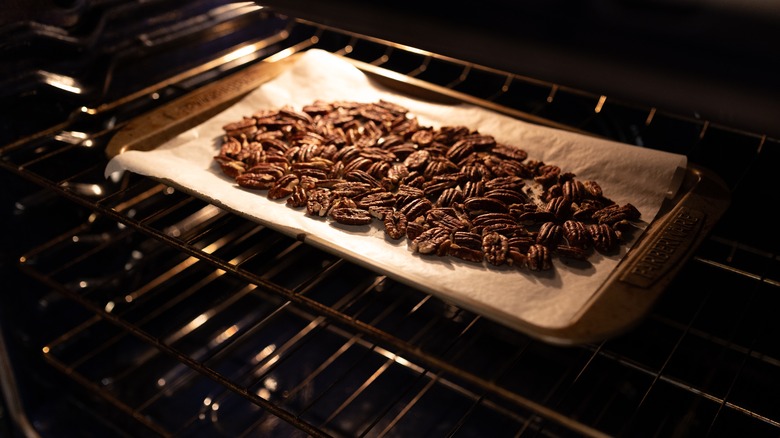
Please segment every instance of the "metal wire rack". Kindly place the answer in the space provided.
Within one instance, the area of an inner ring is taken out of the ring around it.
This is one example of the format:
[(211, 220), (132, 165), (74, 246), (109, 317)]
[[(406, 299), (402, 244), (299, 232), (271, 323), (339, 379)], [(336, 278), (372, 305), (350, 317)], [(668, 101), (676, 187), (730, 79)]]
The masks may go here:
[[(275, 17), (274, 33), (257, 38), (243, 57), (220, 56), (119, 97), (106, 81), (101, 104), (76, 109), (67, 119), (1, 147), (2, 167), (26, 188), (15, 204), (14, 226), (40, 235), (20, 253), (18, 266), (39, 292), (32, 316), (51, 322), (40, 356), (82, 392), (115, 408), (121, 436), (693, 436), (776, 436), (780, 430), (780, 353), (776, 341), (780, 328), (774, 321), (780, 283), (777, 236), (770, 235), (771, 221), (754, 211), (758, 199), (778, 200), (769, 188), (770, 168), (778, 162), (778, 144), (774, 139), (577, 90), (293, 18)], [(678, 276), (652, 314), (628, 334), (598, 344), (564, 347), (545, 344), (152, 180), (132, 174), (106, 180), (104, 148), (111, 136), (134, 116), (212, 80), (270, 56), (297, 52), (316, 47), (614, 140), (685, 154), (691, 161), (716, 171), (732, 189), (735, 204)], [(231, 20), (270, 20), (269, 16), (249, 11), (227, 17)], [(61, 214), (57, 222), (40, 228), (53, 208)], [(244, 40), (229, 49), (246, 47)]]

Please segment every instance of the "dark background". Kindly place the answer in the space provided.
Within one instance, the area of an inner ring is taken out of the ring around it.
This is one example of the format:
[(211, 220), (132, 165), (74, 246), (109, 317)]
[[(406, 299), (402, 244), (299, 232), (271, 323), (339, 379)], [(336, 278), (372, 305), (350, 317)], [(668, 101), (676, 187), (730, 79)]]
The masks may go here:
[(780, 57), (780, 2), (758, 1), (667, 1), (607, 0), (574, 2), (554, 0), (536, 2), (501, 0), (445, 2), (441, 5), (428, 2), (398, 0), (390, 2), (342, 0), (324, 2), (305, 0), (268, 0), (258, 2), (301, 17), (442, 54), (564, 85), (587, 90), (623, 100), (639, 102), (756, 132), (780, 137), (780, 89), (776, 64)]

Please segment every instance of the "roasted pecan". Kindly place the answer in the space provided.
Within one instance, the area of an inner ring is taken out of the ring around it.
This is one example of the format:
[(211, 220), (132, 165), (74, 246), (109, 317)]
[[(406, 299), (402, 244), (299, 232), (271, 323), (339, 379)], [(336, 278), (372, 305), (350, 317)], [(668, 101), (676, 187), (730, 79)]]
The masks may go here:
[(430, 152), (424, 149), (422, 150), (417, 150), (406, 157), (403, 163), (408, 169), (413, 170), (423, 169), (427, 164), (430, 157)]
[(509, 248), (508, 239), (504, 236), (496, 232), (491, 232), (484, 235), (482, 239), (482, 250), (485, 259), (491, 264), (497, 266), (506, 263)]
[(308, 199), (307, 190), (303, 187), (301, 185), (293, 186), (293, 191), (287, 199), (285, 203), (291, 207), (295, 208), (306, 207)]
[(299, 184), (299, 178), (294, 174), (287, 174), (278, 179), (269, 190), (267, 195), (269, 199), (275, 200), (284, 198), (293, 193), (293, 188)]
[(434, 227), (424, 231), (412, 241), (411, 246), (412, 250), (421, 254), (436, 254), (444, 243), (450, 240), (450, 232), (444, 228)]
[(266, 190), (271, 188), (274, 184), (277, 178), (271, 174), (246, 172), (236, 176), (235, 179), (238, 185), (245, 188), (260, 190)]
[(484, 255), (481, 249), (474, 249), (467, 247), (461, 246), (451, 241), (447, 250), (447, 254), (454, 257), (470, 262), (479, 263), (483, 261)]
[(368, 211), (358, 208), (339, 207), (331, 209), (330, 215), (336, 222), (348, 225), (365, 225), (370, 224), (373, 218)]
[(451, 187), (443, 190), (434, 204), (438, 207), (449, 207), (456, 203), (460, 203), (464, 200), (462, 191), (456, 187)]
[(331, 207), (332, 193), (326, 189), (315, 189), (308, 192), (307, 203), (307, 214), (313, 216), (318, 216), (323, 217), (327, 215)]
[(537, 237), (536, 243), (544, 245), (549, 247), (553, 247), (558, 244), (563, 234), (563, 230), (562, 226), (557, 224), (553, 222), (545, 222), (540, 226)]
[(407, 233), (407, 226), (408, 222), (406, 217), (404, 214), (397, 211), (391, 211), (384, 214), (383, 222), (385, 229), (385, 233), (392, 239), (396, 240), (404, 237)]
[(419, 217), (421, 217), (429, 210), (434, 207), (433, 206), (432, 202), (426, 198), (417, 198), (411, 201), (407, 204), (402, 207), (399, 211), (406, 215), (408, 220), (414, 220)]
[(491, 152), (503, 158), (517, 161), (522, 162), (528, 158), (528, 154), (526, 151), (516, 147), (507, 145), (499, 144), (492, 148)]
[(641, 214), (638, 209), (629, 203), (622, 206), (615, 204), (610, 205), (597, 211), (592, 214), (592, 218), (600, 224), (613, 224), (620, 221), (627, 220), (637, 220), (640, 218)]
[(534, 271), (542, 271), (552, 269), (552, 264), (550, 252), (546, 246), (538, 244), (534, 244), (529, 247), (526, 261), (528, 268)]
[(378, 191), (380, 192), (370, 193), (358, 198), (356, 202), (358, 207), (368, 210), (371, 207), (379, 207), (377, 206), (391, 207), (395, 205), (396, 201), (395, 195), (393, 193), (386, 191)]
[(589, 234), (585, 226), (582, 222), (572, 219), (564, 222), (562, 226), (563, 228), (563, 236), (570, 246), (581, 248), (588, 248), (590, 241)]
[(508, 211), (506, 204), (496, 199), (482, 196), (480, 197), (473, 197), (469, 198), (464, 201), (464, 206), (471, 216), (477, 216), (486, 213), (503, 213)]
[(560, 257), (571, 258), (581, 260), (586, 260), (590, 255), (589, 251), (580, 247), (565, 245), (562, 244), (555, 247), (554, 253)]
[(609, 252), (614, 250), (618, 244), (618, 238), (615, 232), (611, 226), (606, 224), (592, 224), (587, 227), (592, 242), (595, 249), (601, 252)]

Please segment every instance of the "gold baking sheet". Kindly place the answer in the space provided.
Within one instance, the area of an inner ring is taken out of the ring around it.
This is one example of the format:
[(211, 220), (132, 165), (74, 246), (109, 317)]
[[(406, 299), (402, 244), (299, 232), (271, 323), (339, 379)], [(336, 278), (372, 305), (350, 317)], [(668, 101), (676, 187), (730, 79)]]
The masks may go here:
[[(124, 170), (150, 176), (234, 212), (415, 287), (545, 341), (568, 345), (614, 337), (640, 320), (729, 202), (724, 188), (706, 171), (688, 166), (684, 156), (617, 143), (551, 126), (529, 116), (315, 49), (290, 59), (257, 65), (250, 70), (222, 80), (136, 120), (117, 133), (106, 150), (112, 158), (106, 169), (106, 177)], [(581, 178), (598, 181), (607, 196), (620, 204), (631, 203), (641, 211), (644, 222), (617, 256), (594, 255), (585, 263), (573, 263), (555, 258), (552, 271), (538, 272), (508, 267), (497, 268), (465, 262), (453, 258), (427, 257), (412, 253), (406, 241), (389, 241), (380, 226), (347, 227), (307, 216), (300, 210), (287, 207), (283, 201), (269, 201), (263, 194), (240, 188), (224, 175), (212, 158), (218, 151), (223, 126), (264, 108), (270, 109), (288, 105), (299, 108), (318, 99), (372, 102), (381, 98), (407, 107), (425, 126), (464, 125), (526, 150), (531, 158), (555, 164)]]

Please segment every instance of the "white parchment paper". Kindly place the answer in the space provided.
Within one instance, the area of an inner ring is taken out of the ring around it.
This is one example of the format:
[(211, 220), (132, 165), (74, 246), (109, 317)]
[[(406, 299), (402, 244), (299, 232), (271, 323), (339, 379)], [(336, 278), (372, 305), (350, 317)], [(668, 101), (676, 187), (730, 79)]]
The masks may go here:
[(582, 135), (530, 124), (468, 104), (446, 105), (430, 103), (399, 94), (376, 84), (350, 63), (325, 51), (309, 50), (289, 69), (222, 113), (149, 152), (129, 151), (111, 159), (105, 171), (107, 177), (116, 172), (130, 171), (160, 179), (292, 236), (305, 237), (306, 241), (476, 312), (514, 327), (558, 329), (573, 323), (626, 252), (625, 246), (618, 255), (607, 257), (596, 254), (586, 264), (570, 265), (556, 258), (553, 270), (540, 273), (506, 267), (501, 269), (463, 262), (453, 258), (428, 257), (412, 254), (405, 239), (399, 242), (386, 239), (380, 226), (346, 227), (304, 215), (304, 210), (288, 208), (283, 201), (270, 201), (262, 194), (240, 188), (223, 175), (213, 158), (218, 152), (223, 125), (262, 109), (275, 109), (288, 104), (297, 109), (318, 99), (373, 102), (381, 98), (407, 107), (423, 125), (438, 127), (445, 125), (463, 125), (494, 136), (497, 140), (526, 150), (530, 158), (557, 165), (566, 171), (575, 173), (580, 180), (597, 180), (606, 195), (621, 205), (630, 202), (640, 210), (645, 226), (656, 216), (664, 198), (678, 190), (680, 182), (675, 180), (675, 171), (688, 165), (683, 156), (597, 139)]

